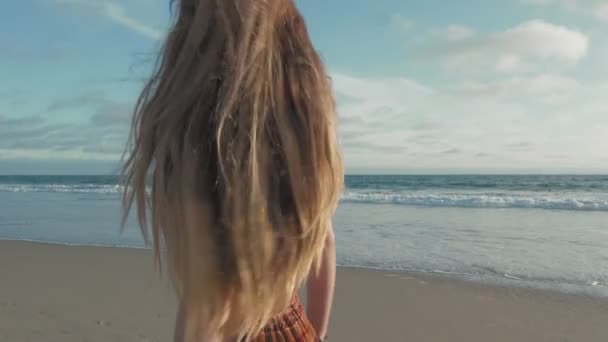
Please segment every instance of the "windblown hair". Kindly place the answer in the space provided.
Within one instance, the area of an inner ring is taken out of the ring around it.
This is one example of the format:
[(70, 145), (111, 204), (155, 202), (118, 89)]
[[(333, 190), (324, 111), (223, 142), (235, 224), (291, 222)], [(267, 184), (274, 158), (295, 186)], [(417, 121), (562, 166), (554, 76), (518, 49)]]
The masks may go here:
[(337, 138), (335, 104), (328, 75), (310, 40), (304, 21), (292, 0), (182, 0), (172, 4), (177, 11), (175, 22), (166, 39), (154, 73), (142, 92), (136, 107), (122, 174), (124, 219), (135, 205), (140, 226), (148, 242), (151, 233), (156, 261), (166, 265), (186, 315), (187, 336), (193, 340), (213, 329), (222, 338), (243, 338), (256, 335), (270, 318), (286, 308), (298, 287), (319, 262), (330, 220), (337, 205), (343, 180), (343, 169)]

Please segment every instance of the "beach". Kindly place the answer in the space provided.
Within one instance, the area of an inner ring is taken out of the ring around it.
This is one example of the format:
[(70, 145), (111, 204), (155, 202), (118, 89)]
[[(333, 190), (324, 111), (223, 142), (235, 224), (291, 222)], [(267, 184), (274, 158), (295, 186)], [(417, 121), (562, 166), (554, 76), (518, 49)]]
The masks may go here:
[[(475, 284), (452, 279), (413, 274), (351, 268), (338, 268), (337, 288), (330, 331), (331, 341), (603, 341), (608, 340), (608, 301), (594, 297), (571, 295), (556, 292)], [(169, 286), (154, 270), (150, 251), (143, 249), (68, 246), (11, 241), (0, 241), (0, 342), (42, 341), (47, 342), (62, 341), (170, 341), (175, 310), (175, 302)]]
[[(512, 287), (526, 287), (608, 298), (608, 229), (608, 176), (572, 176), (564, 175), (534, 176), (359, 176), (346, 176), (346, 186), (333, 222), (336, 235), (337, 263), (342, 266), (382, 269), (391, 272), (455, 276), (471, 282)], [(120, 187), (116, 176), (0, 176), (0, 240), (16, 240), (90, 246), (145, 248), (146, 244), (134, 219), (130, 217), (124, 230), (120, 230)]]

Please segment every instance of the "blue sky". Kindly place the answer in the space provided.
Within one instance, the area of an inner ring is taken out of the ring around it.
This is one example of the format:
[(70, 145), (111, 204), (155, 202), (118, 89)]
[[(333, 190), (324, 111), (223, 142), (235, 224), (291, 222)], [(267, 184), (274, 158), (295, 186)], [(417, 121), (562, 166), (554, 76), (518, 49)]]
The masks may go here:
[[(302, 0), (297, 2), (306, 18), (313, 39), (328, 66), (334, 82), (347, 172), (608, 172), (608, 75), (608, 0), (508, 0), (504, 1)], [(0, 173), (107, 173), (114, 169), (126, 137), (131, 108), (169, 23), (168, 0), (27, 0), (6, 2), (0, 16)]]

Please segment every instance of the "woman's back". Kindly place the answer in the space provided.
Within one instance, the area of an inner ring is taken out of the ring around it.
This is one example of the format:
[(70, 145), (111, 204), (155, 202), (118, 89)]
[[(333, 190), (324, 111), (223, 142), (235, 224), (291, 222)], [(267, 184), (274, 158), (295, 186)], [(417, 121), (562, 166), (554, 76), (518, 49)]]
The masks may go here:
[(297, 288), (320, 261), (342, 184), (342, 165), (337, 142), (335, 106), (327, 73), (312, 45), (302, 18), (291, 0), (182, 0), (174, 2), (177, 11), (174, 25), (168, 35), (155, 73), (141, 94), (135, 113), (128, 153), (123, 172), (125, 217), (134, 202), (144, 235), (150, 234), (155, 247), (157, 261), (166, 263), (183, 309), (186, 338), (191, 341), (212, 331), (221, 338), (255, 336), (290, 303)]

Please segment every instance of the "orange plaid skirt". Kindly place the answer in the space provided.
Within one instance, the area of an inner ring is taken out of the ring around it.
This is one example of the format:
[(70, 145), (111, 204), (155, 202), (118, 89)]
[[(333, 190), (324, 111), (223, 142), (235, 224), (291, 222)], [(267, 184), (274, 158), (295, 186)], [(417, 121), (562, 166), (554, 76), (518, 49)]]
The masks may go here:
[(254, 342), (317, 342), (318, 338), (316, 332), (308, 319), (300, 302), (297, 296), (294, 296), (288, 310), (284, 313), (272, 319), (257, 337), (250, 341)]

